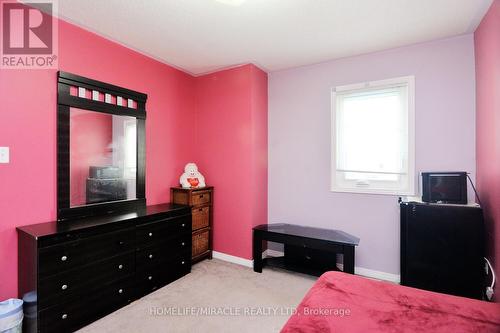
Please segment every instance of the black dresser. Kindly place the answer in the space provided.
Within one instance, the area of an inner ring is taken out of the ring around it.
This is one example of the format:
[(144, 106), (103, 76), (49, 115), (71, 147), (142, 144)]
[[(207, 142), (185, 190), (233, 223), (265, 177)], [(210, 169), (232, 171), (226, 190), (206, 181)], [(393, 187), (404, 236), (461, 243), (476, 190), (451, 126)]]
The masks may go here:
[(191, 211), (188, 206), (169, 204), (162, 204), (143, 208), (133, 212), (30, 225), (17, 228), (19, 252), (19, 297), (25, 299), (25, 332), (70, 332), (82, 327), (111, 312), (189, 273), (191, 269)]
[(413, 202), (400, 203), (401, 215), (401, 284), (407, 286), (454, 295), (480, 299), (482, 298), (484, 287), (484, 227), (482, 210), (479, 206), (432, 204)]

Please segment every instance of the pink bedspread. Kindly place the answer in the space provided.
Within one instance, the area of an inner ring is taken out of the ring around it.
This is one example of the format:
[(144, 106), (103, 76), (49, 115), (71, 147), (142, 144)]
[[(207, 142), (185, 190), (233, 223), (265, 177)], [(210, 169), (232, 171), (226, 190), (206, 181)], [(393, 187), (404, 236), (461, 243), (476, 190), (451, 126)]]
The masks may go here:
[(463, 332), (500, 333), (500, 304), (459, 297), (426, 291), (373, 280), (339, 272), (327, 272), (321, 276), (304, 298), (297, 309), (297, 313), (293, 314), (283, 328), (281, 332), (317, 332), (348, 333), (364, 332), (395, 332), (399, 333), (412, 332), (434, 332), (459, 333)]

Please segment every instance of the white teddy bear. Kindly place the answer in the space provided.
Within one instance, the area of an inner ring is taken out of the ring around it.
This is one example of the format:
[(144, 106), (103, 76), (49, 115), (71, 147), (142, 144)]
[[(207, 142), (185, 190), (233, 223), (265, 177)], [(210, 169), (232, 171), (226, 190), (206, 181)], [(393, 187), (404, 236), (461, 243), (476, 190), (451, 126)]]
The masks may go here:
[(180, 178), (180, 183), (183, 188), (201, 188), (206, 186), (204, 177), (198, 170), (198, 166), (194, 163), (188, 163), (185, 167), (183, 173)]

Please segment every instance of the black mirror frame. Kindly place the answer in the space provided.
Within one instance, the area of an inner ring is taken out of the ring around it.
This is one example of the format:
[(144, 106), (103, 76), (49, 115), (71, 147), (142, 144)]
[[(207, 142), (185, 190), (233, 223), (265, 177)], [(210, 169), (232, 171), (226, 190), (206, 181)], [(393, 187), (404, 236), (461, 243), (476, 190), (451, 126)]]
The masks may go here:
[[(59, 71), (57, 97), (58, 102), (57, 119), (57, 217), (59, 221), (75, 218), (110, 213), (117, 211), (127, 211), (145, 207), (146, 203), (145, 190), (145, 129), (146, 111), (145, 106), (148, 95), (66, 72)], [(137, 164), (136, 187), (136, 199), (123, 200), (92, 204), (70, 208), (70, 107), (115, 115), (128, 116), (137, 118)], [(138, 108), (132, 108), (71, 95), (70, 90), (71, 86), (84, 88), (90, 90), (134, 100)]]

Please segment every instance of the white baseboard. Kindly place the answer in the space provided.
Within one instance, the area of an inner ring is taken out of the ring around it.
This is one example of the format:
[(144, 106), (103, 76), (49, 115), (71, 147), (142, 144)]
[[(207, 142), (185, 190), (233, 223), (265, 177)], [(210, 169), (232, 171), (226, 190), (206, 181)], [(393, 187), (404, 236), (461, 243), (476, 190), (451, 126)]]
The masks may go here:
[[(213, 251), (213, 258), (240, 265), (247, 267), (253, 267), (253, 260), (243, 258), (216, 251)], [(264, 258), (267, 256), (279, 256), (283, 255), (283, 253), (278, 251), (270, 250), (268, 249), (263, 252), (262, 257)]]
[[(391, 282), (396, 283), (400, 283), (400, 275), (379, 271), (374, 270), (361, 267), (355, 267), (355, 274), (362, 276)], [(283, 256), (284, 254), (283, 252), (269, 249), (264, 252), (264, 254), (275, 257), (279, 256)], [(343, 270), (343, 264), (337, 263), (337, 267), (341, 270)]]
[[(358, 275), (362, 276), (395, 283), (400, 283), (400, 275), (374, 270), (356, 266), (355, 269), (355, 274)], [(340, 270), (343, 270), (343, 264), (338, 263), (337, 266)]]
[[(356, 266), (355, 269), (355, 274), (362, 276), (391, 282), (396, 283), (400, 283), (400, 275), (374, 270)], [(219, 259), (225, 261), (247, 267), (253, 267), (253, 260), (243, 258), (226, 254), (221, 252), (213, 251), (213, 258)], [(263, 253), (263, 257), (268, 256), (282, 256), (284, 252), (268, 249)], [(341, 271), (343, 268), (343, 264), (337, 264), (337, 266)]]
[(213, 254), (213, 258), (240, 265), (247, 267), (253, 267), (253, 260), (243, 258), (216, 251), (213, 251), (212, 256)]

